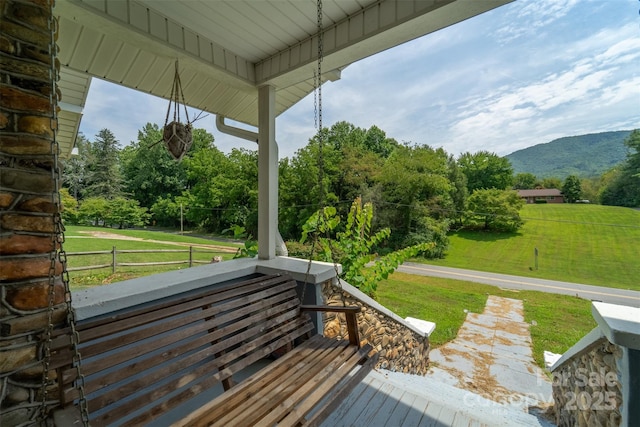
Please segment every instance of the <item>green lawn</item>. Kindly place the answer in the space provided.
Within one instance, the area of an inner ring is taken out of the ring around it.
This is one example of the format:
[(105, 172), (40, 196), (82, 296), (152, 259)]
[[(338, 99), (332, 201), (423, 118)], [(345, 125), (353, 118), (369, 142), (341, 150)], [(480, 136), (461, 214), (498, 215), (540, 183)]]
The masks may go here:
[(179, 242), (193, 244), (216, 245), (236, 248), (240, 245), (222, 240), (216, 240), (192, 236), (187, 232), (183, 235), (176, 231), (154, 231), (134, 229), (119, 229), (99, 227), (77, 226), (66, 226), (65, 236), (70, 237), (86, 236), (93, 232), (102, 232), (130, 237), (139, 238), (146, 240), (158, 240), (170, 242)]
[[(581, 283), (618, 288), (640, 290), (640, 211), (627, 208), (577, 204), (545, 205), (526, 205), (521, 214), (526, 223), (518, 233), (498, 233), (462, 231), (450, 235), (450, 248), (445, 259), (423, 261), (431, 264)], [(538, 248), (538, 270), (535, 269), (535, 248)]]
[[(170, 233), (141, 230), (123, 230), (95, 227), (66, 226), (64, 248), (67, 253), (79, 252), (110, 251), (115, 246), (117, 251), (128, 250), (181, 250), (188, 251), (190, 245), (212, 245), (230, 248), (225, 250), (195, 248), (193, 255), (194, 265), (202, 265), (196, 261), (209, 262), (215, 256), (222, 256), (224, 260), (232, 259), (234, 254), (232, 250), (239, 245), (226, 242)], [(170, 252), (168, 253), (135, 253), (117, 254), (117, 263), (134, 263), (180, 261), (185, 261), (185, 264), (145, 266), (118, 266), (114, 275), (111, 268), (103, 268), (70, 272), (70, 285), (73, 291), (97, 285), (120, 281), (142, 276), (188, 267), (189, 252)], [(99, 254), (95, 255), (68, 255), (68, 268), (87, 266), (110, 264), (112, 260), (112, 254)], [(145, 240), (124, 240), (95, 237), (95, 232), (113, 234)], [(173, 242), (181, 244), (163, 244), (158, 242)]]
[(544, 367), (543, 350), (562, 354), (596, 326), (590, 310), (590, 301), (578, 298), (533, 291), (510, 291), (491, 286), (456, 280), (431, 277), (417, 276), (396, 272), (390, 278), (379, 283), (377, 293), (379, 302), (402, 317), (410, 316), (435, 322), (437, 327), (430, 338), (431, 344), (436, 347), (454, 339), (466, 316), (466, 311), (477, 313), (481, 313), (484, 309), (488, 295), (492, 295), (523, 300), (525, 319), (530, 325), (534, 357), (539, 366)]

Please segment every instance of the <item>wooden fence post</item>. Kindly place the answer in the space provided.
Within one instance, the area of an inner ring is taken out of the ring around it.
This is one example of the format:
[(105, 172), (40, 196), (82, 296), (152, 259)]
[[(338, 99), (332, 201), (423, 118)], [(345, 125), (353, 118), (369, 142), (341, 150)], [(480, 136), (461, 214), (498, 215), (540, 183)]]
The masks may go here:
[(190, 246), (189, 249), (189, 267), (192, 267), (193, 265), (193, 246)]
[(116, 246), (113, 246), (112, 253), (112, 274), (115, 274), (116, 272), (117, 259), (116, 258)]

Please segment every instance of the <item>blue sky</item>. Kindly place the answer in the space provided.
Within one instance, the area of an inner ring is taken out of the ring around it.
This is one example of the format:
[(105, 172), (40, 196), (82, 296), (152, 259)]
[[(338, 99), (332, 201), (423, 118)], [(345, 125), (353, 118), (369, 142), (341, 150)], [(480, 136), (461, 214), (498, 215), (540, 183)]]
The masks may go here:
[[(341, 80), (323, 85), (323, 123), (326, 127), (342, 119), (364, 129), (375, 125), (400, 142), (442, 147), (452, 155), (487, 150), (503, 155), (529, 146), (548, 142), (559, 137), (640, 127), (640, 2), (636, 0), (518, 0), (513, 3), (355, 63), (343, 70)], [(90, 140), (102, 128), (110, 129), (123, 146), (136, 139), (138, 131), (148, 122), (162, 124), (166, 113), (167, 101), (93, 78), (80, 129)], [(315, 134), (312, 94), (277, 118), (276, 136), (282, 157), (291, 156)], [(215, 117), (211, 115), (194, 124), (214, 134), (216, 146), (226, 152), (236, 147), (255, 149), (256, 145), (219, 133), (215, 127)]]

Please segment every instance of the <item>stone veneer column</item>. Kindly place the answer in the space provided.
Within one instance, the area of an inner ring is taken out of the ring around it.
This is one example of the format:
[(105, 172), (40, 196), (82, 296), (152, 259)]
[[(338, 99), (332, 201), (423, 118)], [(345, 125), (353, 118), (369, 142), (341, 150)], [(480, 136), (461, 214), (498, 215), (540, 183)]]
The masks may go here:
[[(56, 71), (52, 72), (51, 62), (57, 50), (51, 31), (52, 0), (0, 0), (0, 388), (0, 424), (9, 426), (34, 424), (42, 399), (43, 371), (41, 337), (49, 322), (50, 280), (51, 260), (57, 250), (55, 219), (58, 203), (56, 175), (58, 171), (55, 137), (57, 103), (59, 96), (56, 85), (59, 63), (55, 61)], [(52, 319), (56, 325), (65, 321), (64, 303), (65, 298), (61, 264), (56, 261), (53, 268), (55, 272)], [(48, 388), (47, 396), (51, 399), (57, 398), (55, 383)], [(55, 379), (55, 374), (51, 373), (48, 378)]]

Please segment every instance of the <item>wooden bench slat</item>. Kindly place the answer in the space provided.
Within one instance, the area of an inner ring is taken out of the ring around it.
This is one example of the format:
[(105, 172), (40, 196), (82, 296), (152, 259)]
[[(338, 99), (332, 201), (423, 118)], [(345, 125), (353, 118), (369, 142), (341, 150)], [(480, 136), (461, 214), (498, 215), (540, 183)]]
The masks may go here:
[[(287, 301), (279, 305), (256, 313), (252, 316), (230, 324), (222, 328), (213, 330), (212, 327), (220, 325), (219, 318), (208, 322), (203, 322), (190, 330), (195, 334), (208, 332), (181, 345), (172, 347), (165, 352), (141, 360), (137, 360), (133, 364), (122, 367), (115, 372), (109, 372), (100, 376), (85, 380), (85, 393), (91, 393), (150, 369), (172, 358), (176, 358), (191, 351), (208, 344), (212, 345), (218, 338), (248, 327), (257, 323), (263, 323), (270, 317), (295, 310), (296, 301)], [(112, 355), (88, 364), (82, 371), (86, 374), (92, 374), (124, 362), (183, 340), (183, 334), (174, 334), (152, 342), (145, 342), (126, 353)], [(62, 373), (63, 384), (69, 384), (76, 378), (77, 370), (71, 368)], [(226, 350), (225, 345), (230, 345), (229, 341), (216, 345), (214, 349)], [(210, 357), (207, 353), (204, 357)]]
[[(129, 334), (130, 339), (126, 340), (119, 337), (83, 349), (83, 353), (89, 356), (97, 353), (101, 353), (102, 346), (112, 349), (138, 341), (137, 336), (150, 336), (154, 335), (178, 328), (187, 324), (199, 321), (218, 313), (223, 313), (232, 310), (231, 315), (239, 316), (241, 312), (237, 310), (244, 305), (257, 304), (264, 304), (264, 299), (274, 296), (280, 296), (277, 300), (283, 297), (290, 299), (297, 296), (290, 286), (285, 287), (275, 287), (264, 290), (251, 295), (250, 298), (237, 298), (229, 300), (219, 300), (213, 301), (207, 298), (200, 301), (196, 304), (189, 304), (188, 311), (185, 307), (178, 312), (160, 315), (156, 313), (149, 313), (157, 315), (145, 320), (145, 323), (139, 326), (155, 322), (153, 326)], [(174, 322), (161, 322), (169, 315), (176, 319)], [(202, 309), (203, 306), (212, 305), (217, 302), (213, 307)], [(81, 335), (82, 340), (90, 341)], [(126, 330), (132, 329), (133, 325), (125, 329)], [(182, 316), (176, 317), (176, 314), (183, 314)], [(259, 306), (254, 308), (257, 309), (263, 308)], [(115, 331), (109, 334), (111, 335), (115, 334)], [(122, 322), (130, 321), (128, 319)]]
[[(316, 423), (334, 407), (336, 396), (341, 396), (372, 368), (367, 356), (370, 346), (359, 350), (356, 317), (360, 307), (301, 306), (297, 294), (297, 282), (287, 275), (269, 275), (212, 287), (145, 304), (100, 318), (79, 323), (80, 349), (83, 360), (84, 389), (88, 404), (91, 425), (95, 427), (115, 424), (125, 426), (153, 425), (156, 419), (215, 385), (222, 384), (226, 391), (180, 421), (174, 426), (221, 425), (271, 425), (281, 421), (293, 424)], [(69, 408), (79, 396), (75, 387), (77, 371), (71, 367), (72, 351), (68, 328), (54, 331), (51, 364), (57, 369), (63, 408)], [(314, 328), (309, 318), (303, 311), (332, 311), (346, 316), (349, 339), (340, 341), (309, 335)], [(279, 350), (288, 352), (238, 385), (233, 386), (233, 375)], [(293, 342), (299, 344), (289, 352)], [(312, 413), (308, 421), (303, 418)]]
[(251, 403), (237, 409), (216, 420), (212, 425), (225, 426), (233, 424), (240, 425), (254, 425), (261, 419), (271, 412), (276, 405), (283, 405), (283, 412), (287, 412), (297, 403), (305, 399), (306, 395), (300, 392), (306, 383), (319, 383), (323, 377), (322, 373), (330, 366), (334, 368), (345, 362), (357, 349), (352, 346), (347, 346), (346, 342), (338, 346), (328, 340), (332, 345), (318, 352), (317, 356), (308, 361), (297, 371), (290, 372), (288, 376), (281, 378), (279, 382), (274, 382), (272, 387), (267, 387), (263, 389), (257, 389), (255, 393), (251, 398)]
[[(199, 294), (182, 303), (154, 310), (150, 308), (135, 316), (122, 316), (110, 323), (104, 325), (100, 320), (97, 327), (89, 328), (90, 324), (79, 326), (81, 342), (89, 342), (105, 336), (109, 336), (170, 317), (175, 317), (183, 313), (196, 310), (206, 305), (212, 305), (229, 299), (232, 305), (241, 303), (240, 297), (248, 295), (254, 300), (269, 297), (278, 293), (287, 291), (295, 288), (295, 282), (288, 281), (280, 283), (276, 286), (271, 286), (261, 291), (265, 284), (255, 283), (238, 293), (228, 289), (226, 292)], [(54, 337), (51, 347), (52, 351), (62, 348), (68, 348), (70, 343), (67, 336)]]
[[(321, 340), (318, 347), (306, 357), (300, 358), (290, 370), (282, 372), (277, 380), (266, 383), (258, 381), (253, 383), (244, 394), (245, 400), (250, 398), (249, 402), (235, 401), (242, 405), (226, 405), (227, 399), (222, 404), (222, 409), (227, 408), (214, 420), (222, 425), (232, 422), (244, 423), (248, 425), (252, 424), (251, 419), (258, 417), (265, 411), (264, 406), (270, 401), (271, 405), (275, 404), (277, 400), (286, 398), (291, 389), (293, 384), (307, 380), (317, 372), (318, 366), (322, 364), (324, 359), (330, 360), (336, 357), (336, 353), (343, 351), (345, 347), (344, 343)], [(293, 353), (300, 353), (301, 349), (294, 349)]]
[[(159, 381), (186, 366), (192, 366), (212, 357), (223, 349), (227, 349), (245, 340), (254, 339), (240, 347), (209, 363), (210, 372), (222, 365), (230, 362), (252, 350), (253, 343), (261, 339), (276, 336), (287, 322), (296, 319), (296, 311), (290, 311), (266, 321), (235, 335), (231, 338), (203, 348), (192, 354), (183, 356), (164, 366), (149, 371), (144, 377), (130, 381), (113, 390), (96, 397), (87, 396), (90, 410), (99, 409), (105, 405), (133, 394), (146, 385)], [(137, 366), (147, 367), (146, 360), (129, 366), (129, 371), (124, 368), (126, 374), (125, 378), (128, 378), (135, 373)], [(70, 401), (77, 392), (74, 387), (67, 391), (68, 395), (65, 396), (65, 401)], [(156, 356), (153, 361), (156, 364), (164, 362), (165, 352)], [(281, 327), (262, 335), (258, 335), (264, 330), (279, 326)], [(178, 349), (178, 356), (184, 353)], [(204, 345), (212, 340), (206, 339)], [(105, 380), (110, 381), (108, 375)]]
[[(291, 339), (299, 338), (313, 329), (313, 324), (306, 323), (298, 329), (294, 329), (292, 333), (275, 341), (264, 347), (260, 348), (239, 361), (219, 372), (208, 376), (202, 381), (177, 395), (156, 406), (145, 415), (135, 418), (122, 425), (133, 427), (141, 425), (155, 418), (167, 410), (167, 408), (173, 407), (196, 395), (204, 388), (209, 388), (223, 379), (241, 370), (263, 358), (284, 345)], [(207, 372), (199, 372), (202, 370), (197, 368), (195, 376), (202, 376)]]
[[(149, 393), (130, 399), (117, 408), (118, 417), (123, 417), (141, 407), (145, 406), (154, 401), (191, 383), (197, 382), (190, 388), (191, 392), (180, 394), (189, 397), (193, 397), (200, 390), (208, 387), (230, 376), (254, 362), (266, 356), (284, 344), (288, 333), (294, 332), (303, 326), (301, 320), (297, 319), (293, 322), (285, 323), (278, 329), (262, 335), (245, 345), (210, 362), (199, 366), (184, 374), (173, 382), (157, 386)], [(259, 345), (264, 345), (274, 338), (282, 335), (286, 337), (279, 340), (280, 344), (276, 346), (272, 344), (260, 348)], [(112, 412), (105, 417), (99, 419), (99, 421), (106, 420), (116, 415)], [(217, 372), (215, 371), (223, 364), (229, 364), (230, 366)], [(252, 335), (259, 331), (259, 326), (252, 329)], [(95, 400), (89, 401), (90, 411), (92, 411), (92, 403), (96, 404)], [(230, 363), (243, 355), (247, 355), (243, 359)], [(213, 354), (216, 350), (206, 349)], [(184, 366), (190, 366), (185, 359)], [(240, 341), (249, 336), (239, 337)], [(97, 407), (101, 407), (98, 402)]]
[(269, 365), (269, 369), (263, 369), (254, 374), (246, 379), (238, 385), (187, 415), (183, 419), (172, 424), (172, 427), (191, 426), (195, 425), (196, 420), (206, 420), (218, 417), (221, 414), (216, 411), (224, 411), (227, 407), (232, 408), (243, 402), (249, 398), (256, 383), (263, 384), (267, 384), (278, 379), (278, 377), (291, 369), (301, 360), (312, 355), (314, 351), (324, 345), (322, 336), (316, 335), (306, 341), (296, 348), (297, 351), (292, 351), (287, 353)]
[[(84, 360), (83, 371), (85, 375), (90, 375), (102, 370), (107, 369), (168, 345), (175, 343), (190, 336), (193, 336), (228, 323), (233, 323), (225, 328), (219, 329), (208, 338), (216, 340), (221, 338), (251, 324), (251, 319), (255, 317), (255, 321), (261, 321), (268, 317), (290, 310), (296, 309), (295, 291), (290, 291), (275, 296), (269, 299), (256, 302), (233, 312), (223, 314), (207, 321), (200, 319), (191, 326), (181, 330), (175, 330), (171, 335), (158, 336), (152, 341), (141, 341), (138, 334), (128, 334), (105, 342), (101, 348), (110, 350), (110, 356), (93, 362), (89, 361), (91, 356), (98, 354), (95, 349), (89, 354), (81, 347), (80, 352)], [(116, 351), (107, 344), (114, 340), (122, 340), (132, 345), (130, 347)], [(177, 328), (172, 322), (170, 326), (162, 326), (163, 333)], [(61, 353), (55, 357), (62, 359), (65, 353)], [(213, 313), (207, 312), (204, 317), (211, 317)], [(64, 383), (68, 382), (68, 378), (63, 378)], [(245, 319), (236, 320), (245, 316), (249, 316)], [(149, 338), (155, 335), (160, 335), (150, 333)], [(204, 339), (199, 337), (198, 342)], [(285, 303), (279, 304), (283, 299)], [(66, 358), (71, 356), (67, 353)], [(181, 321), (180, 326), (184, 326)]]
[[(76, 329), (80, 334), (83, 342), (106, 336), (144, 324), (159, 318), (178, 315), (182, 312), (191, 310), (205, 304), (254, 293), (262, 288), (268, 288), (278, 285), (283, 285), (289, 288), (295, 288), (296, 284), (287, 276), (274, 275), (263, 278), (256, 278), (246, 281), (234, 283), (196, 293), (178, 299), (156, 304), (138, 309), (130, 310), (101, 319), (78, 322)], [(51, 349), (68, 346), (69, 328), (63, 328), (54, 331)]]
[[(289, 411), (287, 416), (281, 420), (277, 418), (283, 411), (274, 410), (266, 417), (258, 423), (255, 424), (256, 427), (273, 425), (273, 421), (278, 421), (279, 426), (298, 426), (309, 412), (341, 381), (345, 379), (356, 366), (367, 357), (368, 353), (372, 351), (372, 347), (368, 344), (360, 349), (345, 362), (335, 369), (335, 367), (327, 366), (322, 373), (327, 375), (319, 385), (312, 382), (306, 384), (299, 390), (300, 394), (313, 389), (313, 391), (306, 400), (296, 407)], [(277, 409), (286, 406), (283, 402)], [(291, 405), (287, 401), (287, 406)]]
[(367, 375), (374, 367), (378, 360), (378, 352), (365, 361), (362, 366), (353, 376), (349, 378), (347, 382), (337, 390), (331, 390), (332, 394), (328, 394), (329, 397), (325, 403), (305, 422), (299, 423), (307, 427), (317, 427), (342, 403), (353, 390)]

